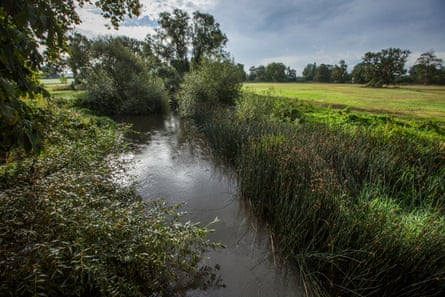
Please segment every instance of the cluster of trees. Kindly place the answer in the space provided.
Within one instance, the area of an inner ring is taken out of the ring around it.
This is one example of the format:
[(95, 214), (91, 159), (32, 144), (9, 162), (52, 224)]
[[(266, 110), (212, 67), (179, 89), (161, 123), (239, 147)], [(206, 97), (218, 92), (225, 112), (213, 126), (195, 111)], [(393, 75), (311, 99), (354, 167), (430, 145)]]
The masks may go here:
[(253, 66), (249, 68), (249, 73), (247, 76), (247, 81), (268, 82), (287, 82), (296, 81), (297, 77), (295, 70), (281, 63), (272, 62), (266, 66), (261, 65), (257, 67)]
[[(149, 35), (142, 41), (124, 37), (101, 37), (91, 40), (69, 29), (80, 21), (73, 1), (37, 1), (32, 4), (25, 0), (15, 1), (3, 1), (0, 10), (0, 39), (2, 43), (0, 54), (0, 132), (1, 141), (0, 155), (15, 147), (20, 147), (28, 151), (39, 152), (42, 142), (42, 127), (38, 125), (34, 118), (35, 111), (24, 98), (34, 98), (45, 92), (41, 87), (37, 74), (43, 71), (54, 74), (67, 67), (72, 71), (74, 78), (73, 88), (85, 88), (87, 94), (80, 103), (84, 106), (94, 109), (104, 114), (163, 112), (166, 108), (166, 102), (177, 94), (186, 77), (189, 72), (197, 72), (205, 61), (208, 71), (219, 71), (217, 66), (211, 66), (213, 62), (225, 64), (223, 74), (231, 77), (227, 79), (218, 74), (221, 80), (220, 85), (236, 91), (238, 87), (231, 84), (239, 84), (244, 78), (243, 65), (235, 65), (225, 47), (228, 40), (212, 15), (197, 11), (190, 15), (186, 12), (178, 9), (160, 14), (157, 27), (154, 34)], [(110, 1), (105, 0), (94, 3), (101, 9), (104, 16), (110, 20), (110, 25), (116, 28), (126, 15), (138, 15), (141, 6), (138, 0), (128, 0)], [(80, 6), (92, 2), (77, 0)], [(70, 53), (67, 58), (61, 59), (64, 52)], [(41, 45), (45, 45), (45, 53), (40, 52)], [(216, 74), (201, 73), (202, 77)]]
[(378, 86), (400, 83), (433, 84), (445, 84), (445, 68), (442, 59), (438, 58), (432, 50), (422, 53), (417, 59), (414, 65), (407, 71), (405, 64), (410, 53), (410, 50), (405, 50), (390, 48), (377, 53), (369, 52), (364, 55), (362, 62), (356, 65), (351, 74), (354, 83), (365, 83), (372, 86)]
[(362, 61), (354, 66), (351, 72), (348, 72), (348, 67), (344, 60), (340, 60), (338, 64), (333, 65), (329, 64), (319, 64), (315, 63), (306, 65), (302, 72), (302, 77), (297, 77), (295, 70), (281, 63), (274, 62), (264, 66), (252, 66), (249, 70), (247, 77), (247, 81), (268, 82), (283, 82), (294, 81), (344, 83), (348, 82), (364, 84), (375, 87), (400, 83), (435, 84), (445, 84), (445, 69), (442, 59), (438, 58), (432, 50), (421, 54), (414, 65), (407, 70), (405, 67), (410, 51), (397, 48), (389, 48), (376, 52), (366, 52), (362, 58)]
[[(193, 13), (192, 17), (186, 12), (176, 8), (173, 12), (162, 12), (159, 16), (158, 26), (155, 34), (148, 34), (144, 41), (137, 40), (126, 37), (115, 38), (123, 46), (127, 48), (149, 68), (150, 72), (163, 79), (167, 88), (171, 93), (177, 91), (185, 73), (191, 70), (192, 65), (198, 66), (205, 59), (226, 59), (230, 56), (224, 49), (228, 39), (222, 31), (212, 15), (197, 11)], [(105, 43), (111, 39), (110, 37), (101, 38), (94, 40), (89, 40), (85, 37), (77, 33), (69, 38), (70, 55), (65, 64), (71, 68), (76, 84), (81, 83), (90, 70), (93, 64), (97, 65), (97, 56), (103, 49)]]
[(303, 73), (303, 81), (328, 82), (337, 82), (341, 83), (345, 82), (349, 80), (349, 75), (347, 71), (347, 66), (344, 60), (340, 60), (338, 65), (320, 64), (318, 67), (316, 63), (309, 64), (304, 68)]

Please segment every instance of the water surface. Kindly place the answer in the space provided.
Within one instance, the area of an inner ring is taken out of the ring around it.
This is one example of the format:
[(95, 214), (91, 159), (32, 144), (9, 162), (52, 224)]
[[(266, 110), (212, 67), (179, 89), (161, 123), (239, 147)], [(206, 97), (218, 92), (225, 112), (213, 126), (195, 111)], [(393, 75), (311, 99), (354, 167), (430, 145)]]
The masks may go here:
[(180, 121), (177, 116), (171, 115), (166, 117), (135, 117), (120, 119), (132, 124), (138, 133), (132, 136), (132, 142), (136, 145), (133, 157), (136, 162), (131, 172), (136, 175), (139, 193), (144, 199), (163, 198), (170, 203), (186, 202), (183, 209), (188, 213), (187, 219), (206, 225), (217, 218), (217, 222), (212, 227), (216, 231), (210, 235), (210, 239), (223, 243), (227, 247), (206, 253), (207, 263), (210, 267), (218, 263), (221, 267), (220, 273), (226, 287), (206, 290), (189, 292), (188, 296), (196, 297), (201, 296), (221, 297), (290, 296), (294, 297), (305, 296), (296, 284), (296, 276), (285, 267), (277, 268), (276, 260), (272, 253), (267, 233), (254, 223), (248, 210), (239, 200), (236, 181), (227, 172), (215, 165), (202, 139), (194, 134), (191, 125)]

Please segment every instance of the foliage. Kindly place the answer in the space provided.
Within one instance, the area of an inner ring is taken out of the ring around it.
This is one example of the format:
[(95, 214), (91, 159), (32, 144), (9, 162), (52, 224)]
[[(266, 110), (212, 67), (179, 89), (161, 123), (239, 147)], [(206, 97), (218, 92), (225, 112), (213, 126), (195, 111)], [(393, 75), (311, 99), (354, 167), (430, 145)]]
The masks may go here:
[(90, 66), (91, 54), (90, 50), (91, 44), (90, 40), (86, 37), (79, 33), (75, 33), (68, 37), (69, 56), (66, 63), (70, 68), (73, 74), (74, 80), (74, 86), (77, 86), (81, 84), (81, 79), (85, 77), (85, 73), (86, 69)]
[(152, 75), (143, 60), (134, 51), (127, 47), (125, 43), (127, 39), (108, 37), (104, 37), (95, 41), (91, 48), (93, 58), (95, 62), (87, 74), (86, 85), (87, 92), (85, 98), (78, 103), (82, 106), (90, 108), (102, 114), (136, 114), (163, 113), (167, 111), (168, 107), (168, 96), (162, 81)]
[[(240, 116), (209, 117), (200, 124), (211, 146), (222, 159), (228, 160), (238, 173), (241, 194), (248, 200), (258, 214), (265, 218), (272, 231), (276, 248), (284, 252), (286, 258), (298, 265), (303, 280), (316, 296), (441, 296), (445, 291), (445, 246), (442, 238), (445, 234), (444, 208), (445, 202), (445, 189), (442, 181), (445, 177), (445, 152), (442, 142), (404, 133), (403, 129), (385, 130), (386, 120), (377, 126), (363, 127), (346, 123), (329, 125), (306, 122), (297, 126), (271, 118), (243, 117), (243, 111), (255, 110), (258, 104), (268, 104), (250, 94), (250, 98), (240, 100)], [(273, 105), (269, 105), (259, 112), (265, 112)]]
[(271, 95), (263, 96), (256, 95), (251, 93), (246, 92), (237, 100), (237, 105), (236, 114), (239, 119), (243, 120), (264, 122), (265, 121), (269, 121), (286, 122), (298, 124), (305, 121), (305, 112), (309, 112), (312, 108), (310, 104), (294, 99), (275, 97)]
[(116, 183), (121, 178), (114, 173), (124, 168), (118, 156), (124, 147), (118, 132), (108, 122), (100, 121), (102, 128), (94, 125), (95, 119), (87, 120), (69, 111), (57, 110), (43, 114), (45, 123), (51, 123), (45, 131), (45, 151), (40, 156), (16, 162), (12, 159), (0, 168), (0, 213), (2, 220), (0, 227), (0, 296), (180, 296), (188, 288), (204, 287), (215, 278), (213, 269), (199, 266), (202, 251), (216, 246), (204, 238), (209, 229), (185, 220), (184, 213), (180, 212), (177, 206), (169, 206), (160, 200), (145, 202), (137, 195), (133, 186)]
[(198, 67), (186, 75), (180, 91), (178, 97), (181, 112), (185, 115), (192, 116), (201, 112), (209, 112), (216, 109), (220, 106), (233, 106), (240, 93), (244, 72), (240, 66), (233, 64), (230, 60), (214, 61), (204, 59)]
[(334, 82), (338, 82), (341, 83), (346, 82), (348, 78), (347, 67), (347, 66), (344, 60), (340, 60), (339, 63), (341, 65), (334, 65), (331, 75), (330, 80)]
[(324, 82), (330, 82), (341, 83), (346, 82), (349, 78), (347, 70), (347, 66), (344, 60), (340, 60), (339, 63), (341, 65), (320, 64), (318, 67), (316, 63), (311, 64), (307, 64), (303, 71), (303, 77), (305, 81)]
[(388, 86), (388, 85), (397, 83), (400, 78), (406, 71), (404, 68), (406, 61), (410, 53), (410, 50), (402, 50), (398, 48), (388, 48), (375, 53), (373, 52), (367, 52), (362, 59), (365, 66), (365, 74), (367, 79), (368, 85), (375, 87), (380, 87), (384, 85)]
[(253, 66), (249, 69), (249, 73), (248, 78), (249, 81), (264, 82), (268, 81), (269, 82), (281, 82), (296, 81), (296, 71), (293, 69), (287, 66), (282, 63), (273, 62), (265, 66), (261, 65), (257, 67)]
[(422, 53), (416, 61), (415, 65), (410, 68), (410, 75), (414, 80), (416, 82), (426, 84), (437, 83), (441, 84), (445, 84), (445, 69), (442, 64), (443, 61), (434, 54), (434, 51), (427, 51), (429, 52)]
[(306, 81), (313, 81), (313, 79), (314, 79), (317, 67), (317, 66), (315, 62), (312, 64), (307, 64), (302, 73), (305, 80)]
[(189, 52), (191, 54), (191, 59), (195, 64), (199, 64), (202, 58), (220, 58), (226, 55), (223, 50), (228, 40), (225, 34), (222, 33), (218, 24), (212, 15), (195, 11), (191, 20), (188, 13), (179, 9), (175, 9), (172, 13), (168, 12), (162, 12), (159, 16), (159, 28), (156, 29), (156, 34), (152, 36), (147, 36), (150, 44), (152, 53), (169, 66), (173, 67), (181, 77), (190, 70)]
[[(42, 131), (34, 122), (33, 111), (21, 100), (26, 97), (32, 98), (42, 91), (35, 74), (41, 68), (45, 56), (39, 51), (39, 46), (44, 46), (46, 59), (50, 61), (57, 59), (62, 51), (66, 50), (65, 33), (74, 25), (81, 22), (75, 8), (75, 2), (58, 0), (50, 2), (46, 1), (4, 0), (0, 8), (0, 41), (1, 45), (0, 56), (0, 130), (2, 149), (20, 146), (28, 151), (40, 151)], [(140, 8), (139, 0), (120, 0), (118, 1), (98, 1), (94, 4), (101, 8), (103, 16), (109, 19), (112, 25), (116, 27), (126, 14), (137, 15)], [(79, 5), (93, 2), (89, 0), (78, 0)], [(4, 155), (4, 150), (0, 154)]]

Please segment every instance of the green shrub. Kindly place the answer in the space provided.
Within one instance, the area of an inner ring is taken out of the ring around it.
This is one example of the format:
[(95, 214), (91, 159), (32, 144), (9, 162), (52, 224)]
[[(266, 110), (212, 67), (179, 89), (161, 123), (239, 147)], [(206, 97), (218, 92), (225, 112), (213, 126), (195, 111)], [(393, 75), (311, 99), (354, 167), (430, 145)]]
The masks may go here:
[(168, 93), (161, 79), (151, 74), (148, 65), (129, 48), (125, 46), (122, 40), (118, 38), (105, 38), (95, 42), (93, 47), (96, 63), (86, 74), (86, 96), (78, 102), (83, 107), (91, 108), (101, 114), (109, 115), (120, 114), (144, 114), (157, 113), (161, 114), (168, 111)]
[(197, 69), (193, 69), (190, 73), (186, 74), (179, 93), (178, 98), (180, 110), (184, 115), (195, 115), (199, 113), (206, 113), (216, 109), (219, 106), (231, 106), (235, 105), (235, 101), (240, 96), (241, 84), (243, 80), (243, 73), (240, 67), (227, 60), (221, 61), (217, 61), (203, 60)]

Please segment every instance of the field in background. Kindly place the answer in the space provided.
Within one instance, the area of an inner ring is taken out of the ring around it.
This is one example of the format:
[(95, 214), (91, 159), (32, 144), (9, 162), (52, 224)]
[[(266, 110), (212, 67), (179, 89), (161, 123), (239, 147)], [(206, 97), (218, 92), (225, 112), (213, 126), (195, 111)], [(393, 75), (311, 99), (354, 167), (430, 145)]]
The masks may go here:
[(445, 86), (403, 86), (392, 88), (367, 88), (362, 85), (350, 84), (303, 83), (246, 83), (242, 86), (244, 90), (258, 94), (264, 94), (275, 96), (291, 98), (295, 98), (335, 108), (347, 108), (376, 113), (385, 113), (396, 116), (407, 117), (412, 117), (441, 122), (445, 124)]

